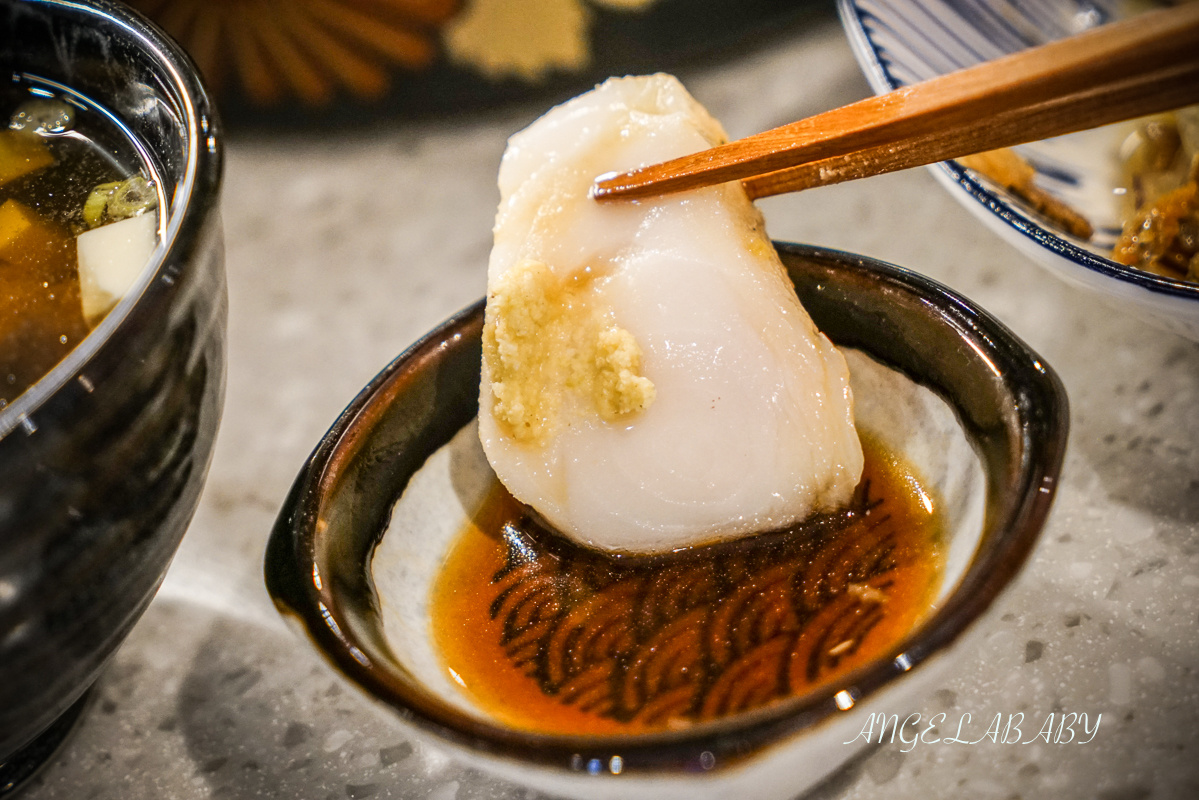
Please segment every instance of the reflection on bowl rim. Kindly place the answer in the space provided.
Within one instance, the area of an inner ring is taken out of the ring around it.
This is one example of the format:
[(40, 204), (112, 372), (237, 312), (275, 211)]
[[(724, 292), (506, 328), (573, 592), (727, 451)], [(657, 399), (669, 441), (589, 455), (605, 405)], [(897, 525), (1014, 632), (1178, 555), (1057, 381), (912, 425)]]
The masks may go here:
[[(77, 14), (102, 16), (125, 29), (132, 40), (140, 42), (145, 51), (151, 53), (173, 80), (170, 89), (174, 91), (184, 112), (186, 164), (172, 198), (166, 198), (170, 211), (166, 220), (159, 219), (159, 240), (148, 262), (133, 285), (93, 330), (56, 365), (0, 411), (0, 439), (22, 424), (49, 398), (76, 375), (105, 343), (147, 293), (148, 288), (157, 281), (169, 283), (173, 280), (166, 272), (168, 252), (178, 247), (189, 248), (199, 232), (194, 223), (184, 227), (187, 218), (201, 218), (203, 210), (194, 206), (193, 200), (198, 194), (215, 198), (222, 170), (222, 157), (211, 105), (188, 56), (158, 28), (130, 9), (109, 0), (90, 0), (87, 8), (69, 0), (35, 0), (31, 5), (67, 7)], [(72, 87), (64, 87), (37, 75), (24, 75), (35, 82), (74, 93)], [(144, 144), (134, 138), (134, 143), (144, 158)], [(118, 126), (124, 128), (124, 123), (117, 119)], [(111, 114), (113, 109), (101, 106)]]
[[(710, 767), (699, 760), (715, 758), (716, 769), (733, 766), (798, 733), (815, 727), (888, 687), (895, 679), (954, 644), (1008, 586), (1032, 550), (1050, 508), (1065, 448), (1068, 414), (1064, 389), (1051, 369), (999, 322), (941, 284), (902, 268), (850, 254), (806, 246), (776, 243), (784, 260), (838, 270), (849, 286), (854, 280), (874, 286), (885, 303), (903, 293), (937, 329), (951, 331), (1013, 397), (1012, 418), (1001, 425), (1005, 434), (1018, 429), (1019, 443), (1003, 438), (1011, 473), (999, 477), (983, 452), (988, 488), (987, 517), (981, 542), (960, 582), (933, 613), (889, 653), (816, 689), (731, 718), (695, 725), (683, 730), (627, 736), (593, 736), (532, 733), (477, 719), (436, 698), (371, 670), (369, 651), (387, 647), (356, 635), (355, 622), (339, 611), (338, 594), (347, 580), (321, 569), (322, 508), (328, 495), (338, 486), (388, 404), (403, 396), (405, 383), (449, 352), (477, 346), (482, 327), (483, 301), (451, 317), (395, 359), (366, 386), (340, 416), (306, 462), (283, 505), (268, 544), (265, 561), (266, 585), (281, 613), (296, 620), (319, 651), (346, 678), (405, 719), (453, 744), (494, 755), (511, 756), (524, 763), (576, 772), (594, 757), (620, 756), (626, 773), (697, 772)], [(968, 429), (977, 448), (985, 434)], [(998, 489), (1011, 483), (1014, 491), (1003, 497)], [(354, 545), (337, 542), (338, 551), (353, 551)], [(814, 285), (812, 295), (825, 293), (828, 285)], [(839, 344), (863, 346), (831, 334)], [(370, 547), (361, 566), (368, 574)]]
[[(1056, 234), (1046, 226), (1045, 222), (1023, 212), (1000, 192), (987, 186), (955, 161), (943, 161), (929, 166), (938, 178), (950, 185), (959, 186), (979, 204), (970, 210), (990, 212), (989, 217), (998, 220), (1036, 246), (1098, 274), (1159, 294), (1199, 301), (1199, 283), (1165, 276), (1128, 266), (1094, 253)], [(881, 95), (905, 85), (893, 75), (864, 27), (857, 0), (837, 0), (837, 7), (851, 46), (873, 91)]]

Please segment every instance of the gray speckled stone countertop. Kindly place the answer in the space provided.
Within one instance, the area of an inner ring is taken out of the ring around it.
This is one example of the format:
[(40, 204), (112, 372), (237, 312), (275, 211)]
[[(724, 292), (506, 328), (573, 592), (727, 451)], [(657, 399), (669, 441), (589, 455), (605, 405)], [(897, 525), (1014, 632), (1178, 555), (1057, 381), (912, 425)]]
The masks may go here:
[[(533, 795), (459, 766), (406, 738), (403, 730), (339, 679), (277, 615), (262, 585), (261, 566), (266, 537), (294, 473), (342, 408), (376, 372), (435, 323), (481, 296), (495, 202), (495, 174), (506, 137), (532, 119), (528, 109), (356, 135), (232, 138), (223, 206), (230, 287), (229, 380), (224, 420), (203, 502), (159, 595), (100, 680), (85, 718), (59, 757), (30, 784), (20, 800), (304, 800), (520, 798)], [(970, 738), (979, 738), (996, 714), (1025, 714), (1024, 739), (1032, 738), (1050, 713), (1084, 712), (1102, 722), (1089, 743), (1049, 744), (892, 744), (867, 751), (814, 792), (819, 798), (1199, 798), (1199, 345), (1159, 332), (1060, 283), (981, 226), (922, 169), (762, 202), (772, 236), (855, 251), (919, 270), (969, 296), (1009, 325), (1056, 367), (1071, 395), (1073, 432), (1057, 502), (1034, 558), (1003, 603), (997, 623), (977, 633), (953, 677), (913, 712), (946, 714), (950, 727), (971, 713)], [(719, 66), (682, 75), (693, 92), (738, 137), (869, 94), (836, 20), (824, 16), (795, 37)]]

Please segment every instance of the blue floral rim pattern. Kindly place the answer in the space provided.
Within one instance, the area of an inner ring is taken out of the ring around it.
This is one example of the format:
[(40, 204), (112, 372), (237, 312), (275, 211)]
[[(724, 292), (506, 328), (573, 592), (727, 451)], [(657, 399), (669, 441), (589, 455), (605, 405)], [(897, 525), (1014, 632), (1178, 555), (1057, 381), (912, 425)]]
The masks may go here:
[[(1110, 20), (1115, 16), (1107, 0), (1086, 0), (1077, 5), (1075, 14), (1064, 18), (1062, 6), (1033, 0), (1006, 0), (997, 3), (974, 0), (838, 0), (838, 9), (852, 47), (874, 91), (881, 94), (924, 79), (1045, 42)], [(939, 170), (1013, 230), (1060, 257), (1102, 275), (1158, 293), (1199, 301), (1199, 285), (1123, 266), (1059, 237), (1016, 208), (1001, 194), (982, 184), (955, 162), (949, 161), (930, 166)], [(1065, 175), (1067, 181), (1077, 176)]]

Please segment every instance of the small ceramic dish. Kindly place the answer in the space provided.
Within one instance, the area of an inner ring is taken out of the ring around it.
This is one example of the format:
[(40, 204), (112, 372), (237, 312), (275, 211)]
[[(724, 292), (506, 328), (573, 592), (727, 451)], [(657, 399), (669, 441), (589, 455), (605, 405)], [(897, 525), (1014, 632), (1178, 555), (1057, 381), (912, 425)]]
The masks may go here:
[(447, 321), (382, 371), (343, 413), (300, 472), (270, 537), (265, 563), (266, 583), (280, 611), (298, 623), (321, 653), (349, 680), (392, 711), (417, 735), (425, 735), (465, 761), (531, 787), (570, 797), (793, 797), (856, 752), (852, 742), (872, 712), (905, 710), (951, 662), (966, 630), (979, 623), (1031, 553), (1051, 503), (1066, 442), (1068, 403), (1054, 373), (997, 321), (944, 287), (901, 268), (838, 252), (780, 243), (779, 250), (800, 296), (816, 323), (849, 353), (859, 423), (888, 436), (886, 443), (916, 466), (944, 508), (945, 563), (939, 594), (923, 622), (887, 654), (817, 689), (745, 713), (668, 732), (601, 736), (537, 734), (510, 727), (471, 703), (440, 667), (429, 620), (430, 589), (445, 555), (490, 479), (472, 430), (477, 408), (483, 310), (481, 303)]
[[(994, 231), (1058, 277), (1099, 294), (1111, 304), (1165, 329), (1199, 342), (1199, 284), (1157, 275), (1119, 264), (1108, 257), (1121, 229), (1119, 146), (1131, 127), (1117, 125), (1025, 145), (1016, 149), (1038, 171), (1037, 185), (1080, 212), (1096, 231), (1089, 241), (1080, 240), (1054, 226), (1004, 189), (951, 161), (930, 166), (935, 177), (961, 202)], [(1042, 44), (1133, 13), (1138, 4), (1091, 0), (1033, 4), (1000, 0), (839, 0), (838, 7), (856, 57), (876, 93), (881, 93), (1026, 48)]]

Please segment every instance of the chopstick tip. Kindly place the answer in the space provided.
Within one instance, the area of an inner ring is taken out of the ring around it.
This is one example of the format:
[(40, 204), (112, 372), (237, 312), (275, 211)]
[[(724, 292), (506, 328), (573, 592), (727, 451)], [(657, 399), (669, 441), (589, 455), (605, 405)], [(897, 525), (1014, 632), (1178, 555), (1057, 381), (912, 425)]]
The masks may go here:
[(602, 200), (610, 198), (611, 194), (619, 188), (608, 185), (621, 174), (616, 171), (609, 171), (596, 176), (589, 191), (589, 197), (593, 200)]

